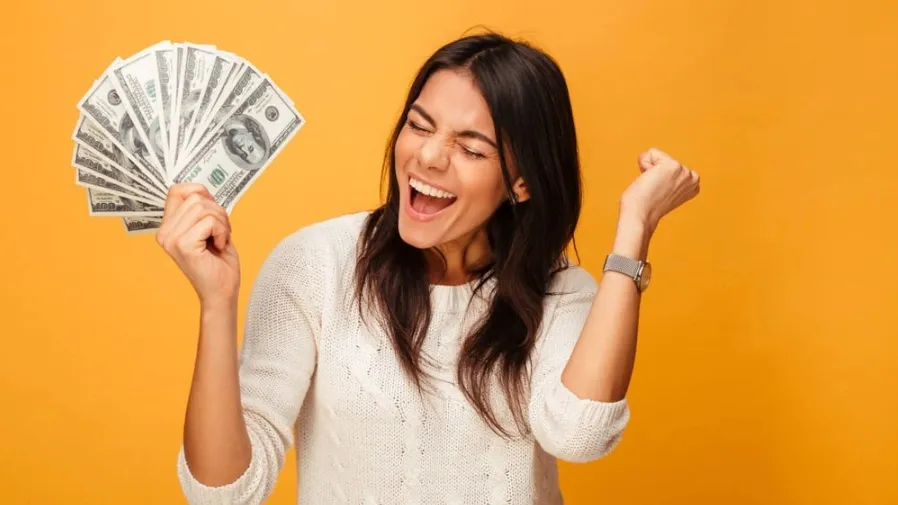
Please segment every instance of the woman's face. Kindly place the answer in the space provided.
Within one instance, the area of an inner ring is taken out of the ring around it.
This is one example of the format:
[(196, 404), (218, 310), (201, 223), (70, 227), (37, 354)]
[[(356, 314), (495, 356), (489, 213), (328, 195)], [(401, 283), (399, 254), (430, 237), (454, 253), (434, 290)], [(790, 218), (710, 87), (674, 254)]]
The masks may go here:
[(409, 112), (407, 120), (397, 140), (394, 152), (400, 197), (399, 232), (404, 241), (417, 248), (424, 249), (456, 243), (465, 246), (482, 227), (506, 197), (492, 119), (487, 105), (471, 77), (461, 70), (443, 70), (433, 73)]

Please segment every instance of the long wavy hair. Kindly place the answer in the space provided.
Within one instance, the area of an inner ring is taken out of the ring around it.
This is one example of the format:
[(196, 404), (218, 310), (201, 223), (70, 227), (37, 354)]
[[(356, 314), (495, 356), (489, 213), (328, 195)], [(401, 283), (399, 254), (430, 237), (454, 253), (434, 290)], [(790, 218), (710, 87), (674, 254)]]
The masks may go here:
[[(489, 427), (505, 437), (512, 433), (500, 423), (487, 398), (493, 379), (497, 380), (519, 432), (528, 433), (524, 408), (529, 389), (530, 360), (543, 315), (543, 301), (554, 273), (566, 265), (565, 249), (571, 244), (580, 213), (582, 191), (576, 133), (568, 89), (562, 71), (551, 57), (530, 44), (493, 33), (465, 36), (438, 49), (419, 70), (410, 88), (400, 117), (387, 144), (381, 183), (387, 182), (385, 203), (370, 214), (362, 230), (355, 286), (361, 313), (365, 302), (376, 309), (403, 368), (421, 391), (426, 375), (422, 348), (432, 315), (430, 301), (430, 283), (424, 251), (403, 242), (398, 231), (399, 191), (393, 151), (410, 109), (430, 76), (440, 69), (465, 69), (473, 78), (489, 108), (494, 123), (500, 163), (509, 199), (501, 204), (485, 225), (492, 259), (484, 270), (472, 273), (479, 279), (473, 293), (478, 294), (490, 278), (494, 280), (488, 311), (462, 343), (456, 374), (460, 389)], [(526, 184), (531, 198), (521, 202), (515, 202), (507, 152)]]

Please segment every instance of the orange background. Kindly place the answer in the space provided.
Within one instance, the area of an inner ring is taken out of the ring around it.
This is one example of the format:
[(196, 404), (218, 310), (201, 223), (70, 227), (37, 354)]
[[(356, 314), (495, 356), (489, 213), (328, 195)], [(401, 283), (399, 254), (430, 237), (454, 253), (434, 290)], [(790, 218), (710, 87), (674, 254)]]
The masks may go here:
[[(309, 122), (236, 207), (232, 217), (244, 273), (241, 309), (261, 262), (278, 240), (304, 224), (377, 204), (382, 149), (416, 67), (439, 45), (479, 24), (534, 41), (559, 59), (569, 80), (580, 134), (587, 198), (578, 238), (583, 264), (597, 275), (612, 240), (618, 195), (637, 174), (636, 156), (650, 145), (669, 151), (704, 176), (701, 197), (664, 220), (649, 251), (656, 275), (644, 301), (637, 366), (630, 393), (634, 417), (622, 443), (611, 456), (594, 464), (562, 467), (563, 488), (569, 504), (898, 504), (898, 333), (898, 176), (896, 172), (898, 109), (898, 5), (894, 2), (733, 1), (419, 2), (254, 1), (250, 2), (170, 1), (136, 3), (43, 1), (13, 2), (2, 36), (7, 147), (0, 201), (2, 304), (0, 501), (12, 504), (182, 504), (174, 467), (194, 357), (198, 318), (195, 294), (151, 236), (127, 237), (118, 218), (91, 218), (70, 164), (77, 101), (111, 60), (165, 39), (213, 44), (251, 60), (292, 97)], [(292, 451), (270, 504), (293, 504), (295, 476)]]

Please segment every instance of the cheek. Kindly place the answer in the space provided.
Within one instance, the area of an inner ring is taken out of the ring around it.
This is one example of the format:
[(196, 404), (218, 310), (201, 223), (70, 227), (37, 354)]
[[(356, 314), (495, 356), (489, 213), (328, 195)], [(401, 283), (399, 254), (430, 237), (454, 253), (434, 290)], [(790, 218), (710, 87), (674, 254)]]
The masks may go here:
[(468, 199), (469, 206), (486, 209), (490, 212), (496, 209), (501, 202), (505, 193), (503, 180), (501, 174), (501, 169), (498, 165), (492, 166), (484, 164), (477, 163), (458, 171), (461, 184)]
[(403, 129), (399, 136), (398, 135), (394, 151), (394, 155), (396, 160), (397, 170), (404, 169), (409, 161), (414, 155), (416, 148), (416, 137), (408, 132), (407, 129)]

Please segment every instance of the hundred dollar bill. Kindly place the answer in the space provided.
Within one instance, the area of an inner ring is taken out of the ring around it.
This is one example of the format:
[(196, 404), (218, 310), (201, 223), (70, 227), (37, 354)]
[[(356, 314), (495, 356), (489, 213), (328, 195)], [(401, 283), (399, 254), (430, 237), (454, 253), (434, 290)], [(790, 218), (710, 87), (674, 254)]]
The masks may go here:
[(164, 175), (167, 146), (159, 101), (157, 66), (154, 51), (158, 48), (170, 46), (170, 42), (164, 41), (140, 52), (117, 65), (111, 72), (113, 79), (112, 84), (123, 99), (123, 104), (131, 117), (135, 120), (135, 126), (145, 140), (149, 142), (150, 152), (150, 159)]
[[(249, 93), (223, 122), (216, 134), (210, 138), (173, 178), (174, 183), (195, 182), (205, 185), (218, 203), (230, 212), (239, 199), (304, 124), (304, 119), (292, 104), (270, 79), (265, 78)], [(233, 103), (237, 101), (229, 97)]]
[(179, 88), (177, 98), (178, 130), (172, 148), (175, 152), (176, 160), (186, 154), (183, 150), (190, 135), (188, 129), (191, 125), (193, 117), (200, 103), (203, 86), (212, 70), (216, 55), (214, 48), (205, 47), (187, 43), (183, 52), (184, 61), (180, 68), (181, 73), (178, 83)]
[(207, 86), (202, 97), (198, 113), (194, 118), (195, 122), (192, 128), (192, 133), (185, 150), (189, 155), (200, 140), (201, 134), (205, 131), (205, 127), (208, 123), (210, 116), (216, 112), (219, 108), (221, 100), (227, 96), (241, 74), (245, 65), (243, 60), (235, 55), (228, 53), (224, 53), (232, 58), (232, 64), (225, 75), (214, 84), (217, 89), (213, 89), (213, 86)]
[[(129, 114), (118, 92), (112, 84), (111, 70), (107, 69), (78, 104), (78, 109), (103, 129), (107, 137), (137, 165), (142, 171), (162, 185), (167, 187), (164, 176), (151, 160), (154, 156), (150, 152), (149, 143), (142, 135), (140, 129), (136, 127), (134, 120)], [(117, 59), (112, 68), (122, 60)]]
[[(85, 146), (112, 165), (110, 169), (121, 173), (133, 180), (129, 185), (134, 187), (148, 194), (156, 196), (164, 200), (168, 192), (160, 187), (159, 183), (155, 182), (137, 167), (105, 134), (101, 127), (92, 120), (80, 114), (73, 137), (76, 144)], [(115, 180), (120, 180), (117, 176)]]
[(72, 165), (81, 168), (106, 181), (125, 188), (147, 199), (162, 201), (158, 196), (151, 193), (137, 182), (129, 178), (118, 167), (104, 159), (104, 157), (89, 147), (76, 142), (73, 154)]
[(174, 73), (173, 77), (174, 81), (174, 93), (171, 97), (169, 116), (169, 158), (167, 161), (167, 174), (169, 177), (169, 183), (177, 160), (177, 133), (180, 127), (179, 112), (179, 96), (181, 87), (180, 83), (182, 74), (182, 68), (184, 61), (184, 53), (186, 49), (184, 43), (179, 43), (174, 45), (174, 54), (173, 58), (174, 68)]
[[(249, 62), (245, 62), (241, 72), (223, 93), (220, 102), (214, 106), (214, 113), (210, 111), (210, 116), (204, 126), (199, 129), (204, 133), (197, 136), (197, 143), (185, 159), (192, 159), (198, 147), (205, 145), (211, 136), (217, 134), (224, 122), (246, 97), (248, 93), (255, 89), (265, 76)], [(176, 166), (176, 171), (183, 167), (183, 163)]]
[(187, 129), (187, 137), (184, 145), (189, 147), (194, 136), (196, 126), (199, 122), (213, 102), (221, 92), (227, 78), (237, 63), (224, 53), (219, 51), (215, 57), (210, 70), (202, 87), (201, 98), (195, 112), (192, 115), (190, 124)]
[(159, 94), (159, 111), (162, 121), (163, 145), (165, 153), (165, 168), (172, 167), (171, 153), (169, 145), (172, 115), (172, 102), (176, 91), (175, 64), (175, 48), (171, 45), (154, 48), (153, 55), (156, 65), (157, 87)]
[(135, 200), (151, 205), (164, 205), (164, 203), (157, 200), (151, 200), (145, 197), (141, 196), (126, 188), (116, 184), (107, 181), (95, 175), (82, 167), (76, 167), (76, 184), (83, 187), (95, 189)]
[(220, 89), (213, 92), (215, 96), (210, 96), (212, 102), (205, 104), (206, 95), (203, 95), (203, 99), (200, 103), (200, 117), (196, 118), (190, 139), (185, 150), (189, 156), (201, 139), (200, 138), (205, 131), (210, 118), (220, 109), (222, 100), (226, 98), (242, 73), (246, 65), (244, 60), (234, 55), (235, 60), (228, 73), (221, 82)]
[(161, 226), (162, 220), (161, 218), (147, 217), (123, 217), (122, 219), (127, 232), (130, 235), (135, 234), (150, 233), (155, 231)]
[(91, 188), (87, 188), (87, 197), (90, 216), (132, 216), (136, 217), (153, 216), (162, 216), (164, 211), (163, 207), (148, 204), (111, 193)]

